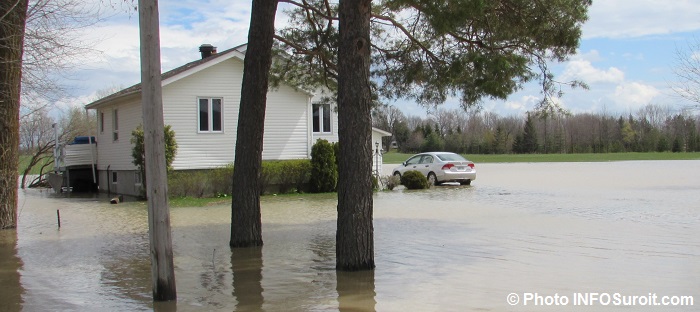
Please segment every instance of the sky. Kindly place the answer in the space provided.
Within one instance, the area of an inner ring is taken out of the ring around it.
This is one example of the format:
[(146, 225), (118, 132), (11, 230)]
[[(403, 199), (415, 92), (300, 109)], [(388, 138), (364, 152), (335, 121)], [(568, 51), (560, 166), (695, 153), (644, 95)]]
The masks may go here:
[[(679, 109), (690, 104), (679, 97), (671, 88), (678, 80), (675, 71), (679, 54), (691, 55), (700, 51), (690, 51), (691, 44), (700, 42), (700, 2), (693, 0), (595, 0), (589, 10), (589, 19), (582, 27), (583, 33), (579, 50), (566, 61), (549, 65), (558, 81), (582, 80), (590, 86), (589, 90), (563, 88), (565, 95), (559, 100), (562, 106), (575, 113), (635, 114), (641, 107), (652, 104)], [(200, 58), (198, 47), (205, 42), (214, 45), (221, 51), (245, 43), (250, 19), (250, 1), (236, 0), (159, 0), (162, 67), (163, 72)], [(80, 65), (70, 73), (70, 95), (57, 105), (83, 105), (89, 103), (106, 90), (124, 88), (140, 82), (138, 16), (133, 10), (117, 5), (115, 8), (104, 7), (107, 18), (79, 34), (96, 52), (80, 61)], [(505, 100), (484, 100), (483, 110), (506, 116), (519, 116), (532, 109), (542, 96), (537, 85), (531, 82)], [(403, 100), (393, 103), (408, 115), (426, 116), (426, 109), (412, 102)], [(282, 3), (277, 15), (276, 26), (281, 28), (286, 22)], [(442, 105), (450, 109), (459, 107), (455, 98)], [(91, 0), (104, 5), (105, 0)]]

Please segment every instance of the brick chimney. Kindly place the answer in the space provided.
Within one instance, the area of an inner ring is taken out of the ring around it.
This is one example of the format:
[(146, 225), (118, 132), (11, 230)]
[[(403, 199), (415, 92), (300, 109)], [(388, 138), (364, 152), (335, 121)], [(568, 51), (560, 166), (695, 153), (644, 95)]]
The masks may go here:
[(201, 54), (202, 59), (204, 59), (213, 55), (217, 53), (217, 48), (213, 46), (210, 44), (202, 44), (199, 48), (199, 50)]

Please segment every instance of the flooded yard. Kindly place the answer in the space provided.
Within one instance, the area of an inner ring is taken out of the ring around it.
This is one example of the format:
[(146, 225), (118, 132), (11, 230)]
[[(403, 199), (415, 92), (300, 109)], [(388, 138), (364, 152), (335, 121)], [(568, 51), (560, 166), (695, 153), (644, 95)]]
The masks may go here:
[[(334, 195), (292, 196), (265, 196), (262, 202), (263, 248), (232, 250), (228, 247), (230, 223), (230, 204), (200, 208), (171, 208), (178, 300), (177, 304), (152, 304), (146, 208), (132, 204), (110, 205), (105, 198), (67, 198), (36, 190), (20, 191), (18, 233), (0, 230), (0, 310), (49, 311), (175, 311), (337, 311), (527, 311), (606, 310), (695, 311), (698, 306), (618, 306), (598, 301), (590, 308), (573, 301), (577, 295), (600, 294), (649, 297), (690, 296), (700, 301), (700, 161), (632, 161), (628, 162), (477, 164), (478, 178), (471, 186), (445, 186), (422, 191), (397, 190), (377, 193), (374, 198), (375, 254), (376, 268), (373, 272), (345, 273), (335, 271), (335, 234), (336, 200)], [(544, 307), (526, 299), (530, 296), (541, 296), (543, 303), (565, 295), (568, 307)], [(61, 215), (61, 229), (57, 228), (57, 209)]]

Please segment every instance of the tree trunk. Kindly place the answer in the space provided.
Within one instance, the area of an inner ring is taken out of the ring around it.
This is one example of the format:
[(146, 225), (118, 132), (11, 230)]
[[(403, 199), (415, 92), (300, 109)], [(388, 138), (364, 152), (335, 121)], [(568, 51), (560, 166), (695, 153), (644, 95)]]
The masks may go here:
[(154, 301), (166, 301), (177, 300), (174, 270), (172, 243), (167, 191), (167, 176), (165, 154), (161, 74), (158, 5), (157, 0), (140, 0), (138, 4), (139, 11), (142, 94), (142, 105), (144, 132), (144, 145), (146, 190), (148, 201), (148, 212), (153, 294)]
[(17, 211), (19, 128), (19, 115), (24, 34), (28, 4), (28, 0), (17, 0), (13, 1), (3, 0), (0, 4), (0, 146), (0, 229), (17, 228)]
[(346, 271), (369, 270), (374, 268), (373, 213), (373, 195), (371, 178), (372, 164), (371, 123), (370, 56), (370, 24), (371, 0), (340, 0), (339, 25), (340, 41), (338, 53), (338, 80), (339, 134), (340, 147), (339, 166), (336, 248), (336, 269)]
[(244, 62), (244, 69), (236, 141), (233, 179), (231, 229), (230, 247), (242, 247), (263, 246), (261, 227), (260, 196), (261, 192), (260, 181), (266, 101), (268, 86), (268, 79), (271, 66), (272, 48), (274, 33), (274, 23), (278, 0), (260, 0), (252, 2), (251, 20), (248, 39), (248, 45)]

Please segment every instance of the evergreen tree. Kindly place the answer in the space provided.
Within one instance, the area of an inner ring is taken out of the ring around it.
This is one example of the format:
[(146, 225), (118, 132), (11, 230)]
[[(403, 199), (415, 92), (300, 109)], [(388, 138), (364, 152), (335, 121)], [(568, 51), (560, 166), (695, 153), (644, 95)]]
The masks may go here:
[(528, 112), (527, 117), (525, 122), (521, 144), (521, 152), (529, 154), (536, 153), (538, 149), (537, 135), (533, 116)]

